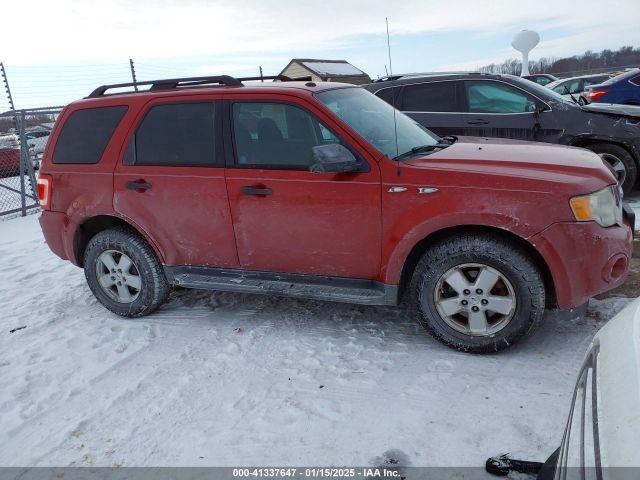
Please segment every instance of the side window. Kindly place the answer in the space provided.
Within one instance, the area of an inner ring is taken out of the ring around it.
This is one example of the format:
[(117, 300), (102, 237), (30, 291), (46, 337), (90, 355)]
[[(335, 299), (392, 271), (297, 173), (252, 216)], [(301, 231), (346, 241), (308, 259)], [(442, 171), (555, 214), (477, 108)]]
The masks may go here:
[(640, 86), (640, 75), (637, 75), (629, 80), (630, 82), (631, 83), (637, 86)]
[(56, 164), (97, 164), (100, 160), (104, 151), (116, 128), (127, 110), (127, 106), (112, 106), (77, 110), (68, 117), (63, 126), (55, 146), (52, 162)]
[(534, 99), (521, 90), (501, 82), (491, 81), (470, 81), (465, 83), (469, 112), (480, 113), (501, 113), (505, 114), (531, 112), (535, 111), (536, 104)]
[(214, 102), (204, 102), (202, 103), (165, 104), (154, 106), (149, 110), (135, 133), (133, 144), (129, 149), (125, 158), (125, 163), (139, 165), (172, 166), (211, 166), (222, 165), (215, 159)]
[(269, 168), (294, 169), (306, 170), (313, 162), (313, 148), (321, 145), (341, 143), (339, 139), (324, 125), (306, 110), (292, 105), (281, 103), (251, 102), (235, 102), (233, 106), (233, 123), (237, 160), (239, 165)]
[(404, 90), (402, 111), (428, 112), (454, 112), (458, 111), (456, 95), (456, 86), (457, 82), (451, 81), (445, 82), (434, 82), (412, 85), (407, 85)]

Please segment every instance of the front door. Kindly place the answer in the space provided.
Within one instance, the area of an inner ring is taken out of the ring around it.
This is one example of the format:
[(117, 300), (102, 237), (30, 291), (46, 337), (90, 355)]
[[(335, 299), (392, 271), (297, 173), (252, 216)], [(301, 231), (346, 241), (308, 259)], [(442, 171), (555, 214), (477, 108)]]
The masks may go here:
[[(381, 236), (381, 209), (380, 176), (377, 162), (367, 156), (366, 151), (349, 144), (329, 118), (312, 106), (295, 99), (278, 101), (256, 98), (251, 101), (230, 95), (227, 105), (229, 122), (226, 179), (240, 264), (243, 269), (263, 271), (365, 279), (375, 279), (379, 272)], [(313, 162), (313, 147), (333, 143), (343, 143), (361, 161), (362, 167), (359, 173), (311, 173), (308, 168)]]
[(541, 140), (539, 103), (535, 97), (520, 89), (501, 81), (491, 80), (473, 80), (464, 82), (464, 91), (467, 106), (463, 121), (466, 135), (474, 136), (508, 138), (534, 141)]
[(123, 161), (119, 163), (114, 172), (114, 207), (117, 212), (132, 221), (154, 241), (168, 265), (194, 265), (216, 267), (239, 267), (224, 177), (224, 162), (220, 140), (222, 128), (217, 102), (195, 96), (181, 99), (179, 103), (166, 99), (155, 100), (147, 106), (138, 120), (138, 127), (131, 134)]

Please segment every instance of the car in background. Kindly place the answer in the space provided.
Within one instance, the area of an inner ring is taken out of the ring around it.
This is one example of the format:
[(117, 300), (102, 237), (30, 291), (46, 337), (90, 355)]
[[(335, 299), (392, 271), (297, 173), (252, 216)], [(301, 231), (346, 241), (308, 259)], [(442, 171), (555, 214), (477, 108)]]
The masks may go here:
[(20, 149), (18, 137), (13, 134), (8, 135), (0, 135), (0, 178), (12, 177), (20, 174)]
[(604, 326), (595, 336), (587, 352), (579, 372), (561, 445), (544, 463), (514, 460), (504, 456), (490, 458), (486, 463), (487, 472), (505, 476), (513, 471), (523, 473), (537, 473), (537, 480), (566, 479), (600, 479), (604, 478), (627, 479), (638, 478), (637, 473), (640, 466), (640, 416), (638, 412), (640, 408), (640, 298), (633, 301)]
[(545, 86), (552, 82), (557, 81), (558, 78), (551, 74), (534, 74), (530, 75), (526, 75), (521, 77), (536, 83), (540, 85)]
[(51, 132), (49, 129), (39, 128), (26, 132), (26, 138), (30, 156), (34, 169), (38, 169)]
[(546, 87), (563, 96), (582, 105), (589, 103), (586, 97), (586, 91), (589, 86), (599, 84), (611, 78), (611, 76), (606, 74), (600, 74), (598, 75), (588, 75), (557, 80), (546, 85)]
[(607, 80), (599, 84), (590, 86), (586, 94), (586, 98), (589, 102), (632, 105), (640, 105), (640, 68), (635, 68)]
[(547, 88), (525, 79), (509, 75), (473, 73), (441, 74), (396, 76), (393, 80), (376, 81), (364, 87), (408, 115), (422, 125), (442, 136), (498, 137), (561, 144), (586, 148), (598, 154), (614, 169), (625, 192), (630, 192), (637, 182), (640, 159), (640, 107), (580, 105)]

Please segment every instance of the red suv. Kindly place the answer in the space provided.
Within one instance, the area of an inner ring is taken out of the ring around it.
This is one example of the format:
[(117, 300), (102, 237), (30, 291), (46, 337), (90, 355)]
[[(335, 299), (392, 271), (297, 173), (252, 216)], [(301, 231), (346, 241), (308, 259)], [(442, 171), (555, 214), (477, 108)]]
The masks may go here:
[(40, 220), (48, 245), (59, 256), (83, 268), (91, 291), (107, 309), (129, 318), (149, 314), (165, 300), (172, 285), (191, 288), (284, 295), (359, 304), (397, 305), (403, 297), (418, 320), (443, 343), (472, 352), (496, 351), (510, 345), (539, 325), (545, 306), (575, 307), (625, 281), (631, 254), (633, 217), (625, 215), (614, 175), (594, 152), (576, 148), (496, 139), (438, 137), (364, 89), (337, 83), (290, 82), (242, 83), (246, 80), (225, 76), (146, 82), (148, 91), (107, 94), (128, 84), (101, 86), (86, 98), (66, 107), (55, 127), (45, 153), (38, 185), (43, 213)]

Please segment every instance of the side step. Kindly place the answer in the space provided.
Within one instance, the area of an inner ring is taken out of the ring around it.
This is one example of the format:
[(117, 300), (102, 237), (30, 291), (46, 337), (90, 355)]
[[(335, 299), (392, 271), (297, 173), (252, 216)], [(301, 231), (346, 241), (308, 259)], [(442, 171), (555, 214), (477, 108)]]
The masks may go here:
[(185, 266), (165, 266), (164, 270), (168, 280), (171, 284), (188, 288), (235, 292), (278, 295), (347, 303), (371, 305), (397, 305), (398, 287), (370, 280), (365, 280), (336, 277), (324, 277), (310, 275), (247, 271), (243, 270)]

